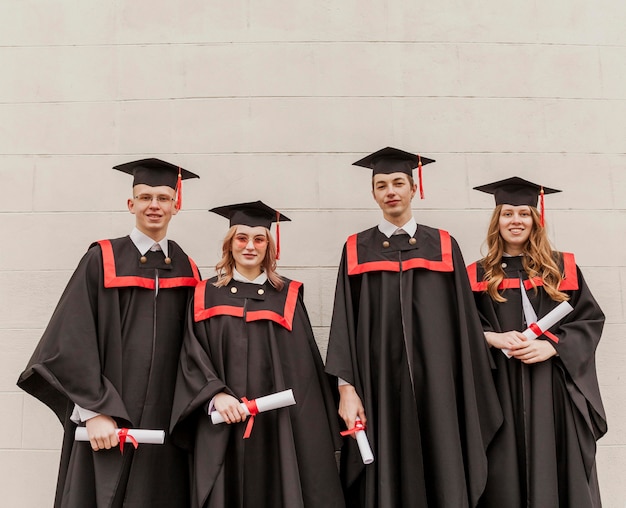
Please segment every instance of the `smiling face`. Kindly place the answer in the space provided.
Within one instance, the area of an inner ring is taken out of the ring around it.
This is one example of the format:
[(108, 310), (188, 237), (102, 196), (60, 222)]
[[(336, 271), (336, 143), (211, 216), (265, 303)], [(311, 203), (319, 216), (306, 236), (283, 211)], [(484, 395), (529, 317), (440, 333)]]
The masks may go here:
[(173, 215), (177, 214), (178, 211), (174, 205), (175, 194), (175, 190), (168, 186), (158, 186), (154, 187), (144, 184), (138, 184), (133, 187), (133, 198), (128, 199), (127, 205), (130, 212), (136, 216), (136, 225), (137, 229), (156, 241), (160, 241), (166, 236), (168, 225)]
[(374, 198), (381, 209), (386, 220), (398, 226), (402, 226), (412, 218), (411, 203), (417, 189), (417, 185), (411, 182), (407, 174), (399, 172), (388, 174), (376, 174), (373, 178), (373, 188), (372, 193)]
[(533, 219), (531, 214), (530, 207), (526, 205), (516, 206), (503, 204), (501, 209), (499, 219), (499, 231), (504, 243), (504, 250), (507, 254), (515, 256), (521, 254), (525, 245), (529, 238), (534, 225)]
[(268, 242), (267, 231), (265, 227), (261, 226), (252, 227), (243, 225), (238, 225), (231, 244), (231, 249), (235, 264), (236, 270), (247, 278), (252, 280), (262, 273), (261, 266), (265, 258), (268, 246)]

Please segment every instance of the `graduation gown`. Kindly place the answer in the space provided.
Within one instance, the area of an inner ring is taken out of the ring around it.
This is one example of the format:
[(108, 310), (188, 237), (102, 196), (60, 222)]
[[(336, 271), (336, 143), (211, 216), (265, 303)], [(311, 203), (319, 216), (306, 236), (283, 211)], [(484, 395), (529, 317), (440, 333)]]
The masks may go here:
[[(507, 358), (498, 348), (492, 348), (491, 353), (496, 364), (495, 380), (505, 420), (489, 451), (489, 477), (486, 492), (479, 506), (493, 508), (513, 508), (530, 506), (534, 508), (597, 508), (601, 506), (595, 463), (596, 441), (606, 433), (607, 426), (596, 374), (595, 353), (603, 328), (604, 316), (585, 282), (572, 253), (557, 254), (564, 276), (560, 289), (570, 296), (569, 302), (575, 309), (536, 340), (549, 340), (559, 355), (540, 363), (527, 365), (513, 358)], [(544, 291), (540, 277), (535, 279), (537, 290), (533, 288), (523, 267), (521, 257), (502, 258), (505, 276), (500, 289), (507, 302), (495, 303), (487, 293), (480, 262), (469, 265), (468, 272), (485, 331), (504, 332), (512, 330), (523, 331), (531, 324), (525, 322), (520, 288), (522, 284), (539, 320), (559, 304)]]
[[(267, 282), (262, 285), (232, 281), (225, 287), (214, 287), (215, 278), (200, 284), (195, 291), (183, 347), (172, 418), (173, 434), (181, 439), (192, 438), (185, 444), (194, 450), (194, 480), (192, 507), (267, 508), (340, 508), (344, 507), (335, 454), (341, 445), (334, 400), (303, 302), (301, 283), (285, 279), (285, 287), (279, 292)], [(244, 440), (243, 436), (247, 421), (236, 424), (213, 424), (207, 413), (207, 403), (217, 394), (224, 391), (240, 399), (244, 397), (250, 400), (287, 389), (293, 389), (296, 405), (261, 413), (255, 419), (250, 437)]]
[(147, 252), (144, 264), (130, 237), (95, 242), (83, 257), (71, 278), (33, 355), (18, 381), (18, 386), (39, 399), (53, 410), (65, 428), (55, 506), (73, 508), (123, 506), (127, 508), (188, 507), (188, 455), (165, 438), (165, 445), (139, 445), (137, 451), (127, 442), (122, 456), (119, 449), (92, 451), (89, 442), (74, 442), (75, 425), (69, 419), (75, 405), (114, 418), (120, 428), (168, 429), (187, 304), (200, 277), (196, 265), (172, 240), (168, 246), (171, 263), (167, 264), (163, 252)]
[(413, 239), (405, 234), (388, 238), (375, 227), (349, 237), (344, 247), (337, 283), (325, 371), (352, 384), (363, 402), (367, 423), (367, 434), (376, 460), (364, 467), (354, 440), (346, 437), (342, 453), (342, 474), (348, 505), (363, 508), (413, 507), (461, 508), (474, 506), (483, 490), (487, 475), (486, 450), (502, 419), (491, 375), (489, 357), (459, 248), (455, 240), (445, 231), (419, 225)]

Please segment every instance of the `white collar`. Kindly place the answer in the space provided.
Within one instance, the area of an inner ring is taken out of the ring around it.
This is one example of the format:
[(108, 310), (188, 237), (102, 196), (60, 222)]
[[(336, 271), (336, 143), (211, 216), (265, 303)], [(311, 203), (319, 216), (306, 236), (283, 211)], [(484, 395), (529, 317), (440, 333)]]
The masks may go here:
[(251, 281), (245, 277), (235, 269), (233, 269), (233, 279), (236, 281), (246, 283), (256, 284), (260, 285), (264, 284), (267, 280), (267, 276), (265, 272), (262, 272), (258, 277)]
[(401, 227), (395, 225), (383, 218), (381, 222), (378, 226), (378, 229), (388, 238), (389, 238), (398, 232), (403, 232), (407, 234), (411, 237), (413, 237), (417, 230), (417, 224), (413, 216), (409, 221)]
[(161, 248), (165, 257), (168, 257), (168, 242), (167, 238), (163, 238), (160, 242), (155, 242), (154, 240), (146, 235), (135, 227), (129, 235), (134, 244), (141, 254), (143, 256), (157, 243)]

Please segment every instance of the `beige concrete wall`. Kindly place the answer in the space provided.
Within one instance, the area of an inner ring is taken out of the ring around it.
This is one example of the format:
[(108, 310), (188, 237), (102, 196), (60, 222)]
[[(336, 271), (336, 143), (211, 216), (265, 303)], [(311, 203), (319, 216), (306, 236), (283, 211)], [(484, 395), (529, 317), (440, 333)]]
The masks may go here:
[(380, 215), (369, 193), (369, 173), (349, 165), (365, 154), (388, 145), (433, 156), (438, 163), (424, 168), (426, 200), (414, 203), (418, 222), (449, 229), (457, 237), (468, 262), (478, 257), (491, 205), (488, 197), (469, 190), (473, 186), (515, 174), (566, 191), (547, 199), (551, 234), (558, 249), (574, 251), (591, 287), (607, 314), (607, 327), (598, 352), (599, 375), (611, 430), (599, 443), (598, 464), (604, 503), (607, 508), (626, 507), (626, 424), (624, 362), (626, 256), (623, 239), (626, 223), (626, 3), (615, 0), (557, 0), (550, 2), (515, 2), (503, 0), (419, 2), (401, 1), (186, 1), (4, 0), (0, 5), (0, 239), (0, 489), (3, 506), (26, 508), (52, 505), (61, 429), (48, 409), (17, 389), (14, 383), (34, 347), (74, 267), (92, 240), (126, 234), (134, 222), (124, 207), (130, 184), (127, 177), (109, 169), (114, 164), (146, 156), (163, 157), (201, 174), (202, 179), (185, 185), (185, 210), (173, 220), (171, 232), (209, 275), (226, 224), (205, 210), (214, 205), (262, 198), (294, 219), (282, 227), (282, 272), (305, 282), (305, 296), (321, 349), (325, 351), (339, 251), (347, 234), (374, 224)]

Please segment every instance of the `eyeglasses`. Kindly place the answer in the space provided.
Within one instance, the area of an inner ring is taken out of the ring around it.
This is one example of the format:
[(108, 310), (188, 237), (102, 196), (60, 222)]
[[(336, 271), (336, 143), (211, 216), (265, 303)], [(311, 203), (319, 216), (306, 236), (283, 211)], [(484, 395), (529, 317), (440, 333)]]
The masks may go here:
[(147, 205), (152, 203), (155, 198), (159, 205), (165, 205), (170, 204), (175, 200), (170, 196), (164, 195), (141, 194), (133, 197), (141, 203)]
[(242, 248), (246, 247), (251, 240), (255, 247), (261, 247), (265, 246), (268, 242), (267, 237), (259, 235), (252, 238), (246, 235), (242, 234), (237, 234), (233, 239), (233, 241), (237, 247)]

